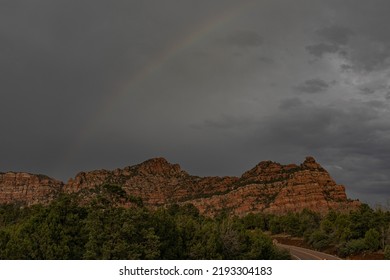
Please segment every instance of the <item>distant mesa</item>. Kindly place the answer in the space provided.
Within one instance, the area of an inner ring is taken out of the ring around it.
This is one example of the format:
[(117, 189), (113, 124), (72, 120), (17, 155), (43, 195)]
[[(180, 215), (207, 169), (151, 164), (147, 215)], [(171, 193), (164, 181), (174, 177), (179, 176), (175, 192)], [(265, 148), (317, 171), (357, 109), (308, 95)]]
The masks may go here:
[(173, 204), (179, 204), (192, 203), (204, 215), (214, 216), (223, 211), (240, 216), (249, 213), (263, 212), (267, 213), (282, 214), (289, 212), (299, 212), (306, 209), (321, 213), (326, 213), (330, 210), (347, 211), (357, 209), (361, 203), (347, 198), (344, 186), (336, 184), (327, 171), (312, 157), (307, 157), (301, 165), (292, 164), (284, 165), (270, 161), (263, 161), (239, 177), (202, 177), (190, 175), (177, 164), (172, 164), (163, 158), (154, 158), (133, 166), (112, 170), (99, 170), (78, 173), (74, 178), (65, 183), (44, 175), (40, 175), (18, 172), (0, 173), (0, 204), (19, 203), (28, 205), (49, 203), (63, 193), (78, 193), (97, 188), (107, 183), (118, 185), (129, 195), (142, 199), (144, 205), (151, 208)]

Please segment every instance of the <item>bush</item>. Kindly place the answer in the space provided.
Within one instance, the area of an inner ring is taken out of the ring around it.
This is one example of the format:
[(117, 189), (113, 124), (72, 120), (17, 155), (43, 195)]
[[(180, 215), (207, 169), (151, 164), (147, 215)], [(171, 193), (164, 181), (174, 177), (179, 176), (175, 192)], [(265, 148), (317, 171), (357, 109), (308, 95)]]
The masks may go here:
[(380, 245), (380, 235), (378, 231), (374, 229), (371, 229), (366, 232), (364, 240), (366, 245), (367, 249), (372, 251), (376, 251), (379, 249)]
[(330, 241), (329, 237), (326, 233), (321, 230), (316, 230), (310, 235), (309, 240), (309, 244), (310, 244), (316, 249), (322, 249), (330, 245)]
[(269, 230), (270, 230), (272, 234), (278, 234), (283, 232), (281, 223), (278, 217), (272, 217), (269, 222)]
[(386, 245), (384, 251), (384, 257), (386, 260), (390, 260), (390, 245)]
[(359, 239), (355, 239), (351, 240), (344, 245), (340, 250), (340, 254), (343, 256), (345, 256), (359, 253), (364, 251), (367, 250), (365, 239), (361, 238)]

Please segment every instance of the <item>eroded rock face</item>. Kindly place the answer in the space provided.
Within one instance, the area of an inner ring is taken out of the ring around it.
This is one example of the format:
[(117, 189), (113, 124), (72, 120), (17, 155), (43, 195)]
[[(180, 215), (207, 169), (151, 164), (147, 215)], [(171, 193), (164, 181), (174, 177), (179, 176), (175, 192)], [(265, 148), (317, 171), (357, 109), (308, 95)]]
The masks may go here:
[(269, 161), (261, 162), (240, 177), (204, 177), (192, 176), (182, 170), (178, 164), (172, 164), (161, 158), (151, 159), (140, 164), (110, 171), (106, 170), (100, 170), (79, 173), (65, 185), (58, 181), (47, 177), (40, 179), (35, 175), (31, 175), (24, 173), (10, 173), (2, 174), (0, 178), (0, 202), (7, 203), (17, 200), (25, 201), (29, 204), (41, 202), (46, 203), (52, 199), (61, 191), (68, 193), (76, 193), (82, 190), (95, 188), (105, 183), (121, 185), (127, 194), (142, 198), (144, 205), (151, 207), (166, 205), (174, 203), (192, 203), (199, 209), (202, 214), (213, 216), (222, 211), (226, 211), (232, 214), (243, 215), (249, 212), (261, 212), (281, 214), (291, 211), (298, 212), (306, 208), (321, 213), (325, 213), (331, 209), (346, 211), (354, 209), (361, 204), (357, 201), (352, 201), (347, 199), (344, 186), (336, 184), (327, 171), (320, 166), (312, 157), (307, 157), (303, 163), (299, 165), (292, 164), (284, 165)]
[(141, 197), (145, 205), (154, 206), (159, 206), (171, 203), (177, 203), (194, 200), (194, 198), (207, 196), (228, 191), (231, 187), (232, 183), (238, 180), (238, 178), (232, 177), (203, 177), (191, 176), (186, 172), (182, 170), (178, 164), (170, 164), (163, 157), (149, 160), (137, 165), (111, 171), (103, 170), (79, 173), (75, 178), (68, 181), (64, 188), (65, 192), (76, 192), (85, 188), (93, 188), (105, 183), (117, 184), (123, 186), (127, 193), (137, 197)]
[(316, 212), (325, 213), (332, 209), (340, 211), (347, 211), (355, 209), (360, 206), (360, 202), (347, 199), (344, 186), (336, 184), (327, 171), (323, 168), (311, 157), (307, 157), (305, 161), (299, 166), (294, 164), (284, 165), (269, 161), (262, 162), (250, 170), (244, 173), (236, 183), (236, 187), (230, 192), (223, 195), (216, 195), (209, 198), (204, 198), (196, 200), (192, 202), (202, 212), (215, 214), (224, 209), (228, 209), (233, 213), (237, 215), (243, 215), (249, 212), (262, 212), (279, 214), (283, 214), (289, 212), (299, 212), (306, 208)]
[(8, 173), (0, 173), (0, 203), (18, 203), (18, 202), (29, 205), (40, 203), (46, 203), (54, 199), (62, 191), (63, 183), (59, 181), (44, 175), (37, 175), (26, 173), (6, 172)]

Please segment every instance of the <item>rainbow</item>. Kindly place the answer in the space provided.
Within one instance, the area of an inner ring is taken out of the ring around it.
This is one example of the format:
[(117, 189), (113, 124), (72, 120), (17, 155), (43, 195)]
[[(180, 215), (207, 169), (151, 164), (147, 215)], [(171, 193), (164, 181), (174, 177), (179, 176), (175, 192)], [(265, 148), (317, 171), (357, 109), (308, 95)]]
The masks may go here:
[(158, 55), (131, 77), (124, 83), (117, 87), (119, 88), (101, 102), (101, 106), (95, 112), (84, 124), (79, 134), (70, 146), (64, 163), (69, 161), (73, 154), (77, 153), (87, 138), (96, 130), (100, 120), (107, 116), (112, 110), (119, 100), (132, 93), (132, 89), (144, 81), (149, 77), (158, 73), (166, 63), (176, 56), (213, 32), (224, 26), (235, 19), (245, 15), (252, 10), (250, 9), (257, 1), (237, 1), (237, 5), (224, 10), (222, 9), (220, 13), (203, 22), (186, 35), (176, 40), (169, 46), (161, 51)]

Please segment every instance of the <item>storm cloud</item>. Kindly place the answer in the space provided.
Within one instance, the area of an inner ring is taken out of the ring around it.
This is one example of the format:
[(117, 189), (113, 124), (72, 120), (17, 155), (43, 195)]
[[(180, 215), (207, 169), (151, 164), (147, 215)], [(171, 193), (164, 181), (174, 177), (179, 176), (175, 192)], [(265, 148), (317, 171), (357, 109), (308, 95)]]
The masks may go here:
[(296, 90), (299, 92), (308, 93), (312, 94), (322, 92), (329, 88), (330, 85), (326, 82), (318, 78), (313, 79), (307, 80), (294, 88)]
[(316, 32), (322, 39), (326, 40), (326, 42), (330, 43), (336, 46), (341, 45), (345, 45), (349, 42), (349, 37), (353, 35), (354, 33), (350, 30), (347, 28), (340, 26), (331, 26), (320, 29)]
[(48, 1), (6, 0), (0, 2), (0, 128), (0, 171), (23, 171), (46, 174), (65, 181), (79, 171), (104, 168), (109, 169), (135, 164), (152, 157), (163, 156), (195, 175), (239, 175), (264, 159), (285, 163), (301, 163), (308, 154), (314, 156), (340, 184), (344, 184), (350, 196), (371, 204), (384, 203), (390, 198), (390, 106), (389, 89), (390, 64), (389, 1), (296, 0), (236, 1), (232, 0), (202, 1), (191, 0), (143, 1)]
[(338, 53), (340, 51), (340, 47), (336, 45), (324, 43), (318, 43), (318, 44), (306, 46), (306, 50), (311, 54), (317, 57), (321, 57), (325, 54), (330, 53), (330, 54), (334, 53)]
[(244, 47), (246, 46), (251, 47), (258, 46), (262, 45), (263, 41), (262, 37), (260, 35), (253, 31), (235, 31), (234, 33), (230, 34), (227, 38), (227, 42), (233, 45), (239, 46), (240, 47)]
[[(387, 110), (386, 117), (390, 117), (388, 107), (382, 103), (363, 102), (355, 100), (348, 107), (346, 103), (336, 104), (329, 104), (325, 105), (305, 103), (291, 107), (280, 114), (271, 116), (264, 122), (259, 124), (256, 141), (254, 145), (272, 143), (278, 143), (275, 147), (282, 147), (283, 152), (287, 155), (298, 153), (315, 154), (319, 160), (326, 163), (326, 168), (341, 181), (354, 186), (348, 190), (352, 196), (358, 198), (360, 193), (376, 195), (378, 200), (380, 196), (388, 192), (390, 176), (387, 171), (390, 167), (389, 159), (390, 147), (390, 139), (388, 135), (390, 131), (390, 123), (385, 120), (383, 109)], [(355, 176), (361, 178), (352, 185)], [(368, 168), (371, 173), (364, 173)]]

